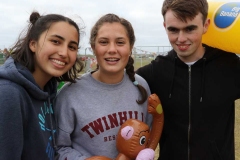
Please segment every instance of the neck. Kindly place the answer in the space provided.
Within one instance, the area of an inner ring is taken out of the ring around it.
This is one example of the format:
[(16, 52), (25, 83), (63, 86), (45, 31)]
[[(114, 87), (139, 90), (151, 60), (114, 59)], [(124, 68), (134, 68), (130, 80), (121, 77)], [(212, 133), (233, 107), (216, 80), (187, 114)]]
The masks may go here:
[(47, 78), (43, 76), (39, 76), (38, 74), (34, 73), (33, 72), (33, 76), (35, 80), (35, 81), (42, 90), (44, 90), (44, 87), (46, 84), (51, 78), (49, 78), (51, 77)]
[(116, 74), (118, 73), (108, 74), (110, 73), (104, 73), (99, 70), (98, 70), (92, 74), (93, 78), (101, 82), (108, 84), (115, 84), (121, 82), (124, 76), (124, 71), (120, 73)]

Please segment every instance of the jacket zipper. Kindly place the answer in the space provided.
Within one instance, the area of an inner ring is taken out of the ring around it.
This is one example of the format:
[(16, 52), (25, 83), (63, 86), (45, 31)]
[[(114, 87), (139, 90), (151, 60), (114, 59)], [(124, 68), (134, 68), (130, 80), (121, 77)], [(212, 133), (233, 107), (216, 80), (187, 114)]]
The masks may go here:
[(189, 117), (188, 132), (188, 160), (190, 160), (190, 137), (191, 123), (191, 67), (190, 65), (188, 69), (189, 75)]

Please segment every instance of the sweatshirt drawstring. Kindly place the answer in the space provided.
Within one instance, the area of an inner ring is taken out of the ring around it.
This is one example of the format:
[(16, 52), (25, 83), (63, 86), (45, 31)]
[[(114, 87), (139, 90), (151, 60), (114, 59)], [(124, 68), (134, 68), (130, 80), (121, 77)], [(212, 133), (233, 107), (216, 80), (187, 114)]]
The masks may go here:
[(201, 89), (200, 97), (200, 101), (201, 103), (203, 99), (203, 95), (205, 83), (205, 67), (206, 59), (204, 56), (203, 60), (203, 64), (202, 75), (201, 87), (200, 85)]
[(172, 79), (170, 88), (169, 93), (169, 98), (171, 98), (172, 91), (174, 83), (175, 72), (176, 68), (176, 63), (175, 65), (177, 57), (174, 57), (174, 67)]
[(55, 151), (55, 153), (57, 148), (56, 143), (55, 136), (54, 131), (55, 133), (53, 126), (53, 119), (52, 121), (53, 117), (53, 114), (52, 116), (53, 112), (53, 108), (51, 106), (50, 97), (48, 97), (48, 106), (51, 111), (50, 112), (50, 119), (51, 131), (53, 143), (53, 146)]

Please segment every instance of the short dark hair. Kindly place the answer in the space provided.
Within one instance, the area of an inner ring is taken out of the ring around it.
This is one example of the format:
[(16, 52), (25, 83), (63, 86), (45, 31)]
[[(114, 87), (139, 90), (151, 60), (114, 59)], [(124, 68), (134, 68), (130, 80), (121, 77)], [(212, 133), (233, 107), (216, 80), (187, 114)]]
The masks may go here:
[(208, 10), (208, 4), (207, 0), (164, 0), (162, 7), (162, 14), (164, 19), (165, 19), (165, 15), (166, 13), (169, 9), (173, 11), (175, 14), (175, 16), (185, 22), (189, 19), (191, 20), (195, 18), (196, 15), (200, 12), (202, 15), (203, 24), (204, 24), (207, 18)]

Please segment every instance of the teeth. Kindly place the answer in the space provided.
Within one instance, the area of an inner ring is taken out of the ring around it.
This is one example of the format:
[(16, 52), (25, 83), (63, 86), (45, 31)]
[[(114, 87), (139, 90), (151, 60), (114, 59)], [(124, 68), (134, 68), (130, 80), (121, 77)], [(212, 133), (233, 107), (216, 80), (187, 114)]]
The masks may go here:
[(65, 64), (65, 63), (55, 59), (52, 60), (52, 61), (60, 65), (64, 66)]
[(182, 49), (186, 49), (188, 47), (186, 46), (178, 46)]
[(119, 59), (113, 58), (108, 58), (105, 60), (110, 61), (117, 61)]

